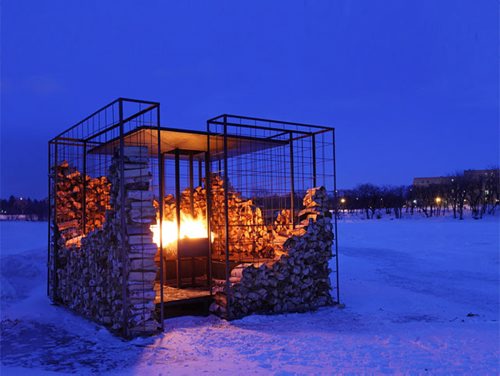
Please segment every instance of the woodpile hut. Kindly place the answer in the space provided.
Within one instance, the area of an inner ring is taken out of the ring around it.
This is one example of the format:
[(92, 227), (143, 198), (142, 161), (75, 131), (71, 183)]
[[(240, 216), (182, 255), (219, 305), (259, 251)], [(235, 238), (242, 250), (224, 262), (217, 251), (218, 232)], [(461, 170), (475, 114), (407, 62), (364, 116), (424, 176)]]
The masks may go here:
[(206, 131), (192, 131), (160, 126), (160, 105), (156, 102), (119, 98), (49, 141), (49, 191), (48, 294), (54, 303), (61, 304), (127, 338), (154, 333), (163, 327), (165, 317), (191, 312), (196, 308), (206, 315), (209, 311), (228, 319), (236, 319), (252, 313), (269, 314), (312, 310), (339, 302), (337, 251), (335, 239), (337, 217), (331, 214), (336, 205), (335, 146), (334, 128), (232, 115), (222, 115), (208, 120)]

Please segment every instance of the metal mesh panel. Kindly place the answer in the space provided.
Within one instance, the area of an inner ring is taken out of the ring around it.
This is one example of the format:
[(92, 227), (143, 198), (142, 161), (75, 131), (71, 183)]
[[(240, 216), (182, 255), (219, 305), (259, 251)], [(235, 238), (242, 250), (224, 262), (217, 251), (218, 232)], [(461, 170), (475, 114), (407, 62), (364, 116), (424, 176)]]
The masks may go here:
[[(302, 201), (307, 189), (323, 185), (327, 190), (330, 197), (330, 210), (335, 211), (334, 205), (336, 193), (334, 145), (334, 128), (231, 115), (223, 115), (207, 121), (208, 141), (212, 150), (210, 158), (211, 178), (224, 181), (224, 200), (215, 198), (211, 206), (211, 217), (218, 217), (219, 213), (223, 213), (223, 220), (212, 220), (211, 227), (217, 239), (212, 248), (212, 257), (215, 263), (225, 263), (225, 283), (229, 286), (230, 270), (239, 263), (258, 263), (277, 256), (275, 252), (287, 231), (282, 228), (287, 225), (291, 230), (299, 220), (298, 215), (302, 207)], [(238, 216), (244, 202), (252, 206), (252, 210), (259, 212), (253, 221), (246, 221)], [(333, 271), (338, 276), (337, 260)], [(263, 236), (264, 246), (258, 243)], [(338, 301), (338, 279), (336, 285)], [(266, 248), (267, 243), (271, 245), (271, 249)], [(288, 215), (288, 220), (282, 220)]]

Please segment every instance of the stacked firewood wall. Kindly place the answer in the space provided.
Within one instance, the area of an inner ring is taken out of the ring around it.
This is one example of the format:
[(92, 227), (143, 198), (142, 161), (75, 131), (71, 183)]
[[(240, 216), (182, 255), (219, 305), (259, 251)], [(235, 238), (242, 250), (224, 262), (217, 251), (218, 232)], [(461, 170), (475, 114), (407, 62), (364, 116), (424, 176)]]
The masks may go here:
[[(272, 246), (272, 234), (265, 225), (261, 209), (256, 206), (251, 199), (243, 199), (240, 194), (229, 186), (228, 191), (229, 242), (230, 252), (232, 258), (236, 259), (253, 258), (272, 258), (274, 255), (274, 250)], [(224, 184), (223, 179), (216, 175), (211, 176), (211, 190), (212, 194), (211, 201), (211, 228), (216, 235), (213, 245), (213, 256), (222, 258), (225, 254), (225, 235)]]
[(274, 254), (275, 258), (276, 258), (286, 253), (283, 247), (284, 243), (294, 232), (294, 227), (292, 221), (291, 209), (282, 209), (274, 221), (274, 225), (272, 231)]
[[(231, 285), (230, 290), (216, 293), (216, 301), (211, 308), (215, 313), (232, 319), (253, 313), (275, 313), (305, 311), (332, 304), (333, 301), (330, 294), (331, 284), (329, 277), (330, 271), (328, 264), (332, 256), (333, 232), (330, 213), (326, 205), (327, 195), (323, 187), (308, 189), (303, 201), (304, 208), (299, 214), (300, 223), (292, 232), (292, 236), (287, 239), (283, 247), (286, 253), (277, 260), (258, 264), (241, 264), (232, 270), (230, 279)], [(229, 298), (230, 313), (226, 311)]]
[[(273, 231), (265, 225), (261, 209), (256, 206), (251, 199), (243, 199), (240, 194), (230, 187), (228, 191), (230, 257), (234, 259), (255, 258), (270, 258), (274, 257), (273, 238)], [(223, 258), (225, 254), (225, 226), (224, 193), (223, 179), (214, 173), (211, 177), (211, 203), (212, 207), (210, 221), (211, 230), (215, 235), (212, 247), (214, 258)], [(180, 208), (182, 214), (206, 220), (207, 201), (205, 187), (198, 186), (194, 188), (192, 194), (189, 188), (185, 189), (181, 194)], [(175, 220), (175, 208), (176, 204), (174, 195), (167, 195), (164, 200), (164, 218), (171, 221)]]
[[(206, 218), (206, 192), (205, 188), (199, 186), (193, 189), (193, 205), (191, 208), (191, 190), (188, 188), (181, 192), (181, 200), (180, 204), (181, 210), (181, 214), (192, 216), (194, 218)], [(164, 219), (168, 221), (174, 221), (176, 214), (176, 201), (174, 195), (170, 194), (164, 197)]]
[[(81, 174), (76, 168), (70, 167), (67, 161), (64, 161), (55, 168), (56, 194), (56, 199), (55, 203), (57, 230), (60, 234), (60, 243), (65, 246), (77, 245), (78, 246), (83, 235), (97, 228), (101, 228), (104, 222), (106, 209), (109, 209), (110, 197), (110, 184), (106, 176), (94, 178)], [(85, 232), (83, 228), (84, 190), (84, 180), (85, 182)]]
[[(157, 248), (149, 228), (156, 218), (156, 210), (153, 205), (153, 194), (150, 188), (152, 175), (149, 167), (146, 147), (124, 147), (124, 197), (122, 202), (120, 188), (120, 160), (118, 154), (114, 157), (110, 168), (109, 179), (111, 183), (111, 210), (107, 211), (103, 228), (93, 230), (82, 239), (81, 246), (62, 247), (59, 251), (57, 293), (58, 299), (64, 304), (82, 314), (129, 336), (149, 334), (157, 330), (158, 325), (154, 312), (154, 303), (155, 293), (153, 287), (158, 269), (154, 261)], [(122, 212), (125, 217), (122, 224)], [(125, 206), (122, 211), (123, 202)]]

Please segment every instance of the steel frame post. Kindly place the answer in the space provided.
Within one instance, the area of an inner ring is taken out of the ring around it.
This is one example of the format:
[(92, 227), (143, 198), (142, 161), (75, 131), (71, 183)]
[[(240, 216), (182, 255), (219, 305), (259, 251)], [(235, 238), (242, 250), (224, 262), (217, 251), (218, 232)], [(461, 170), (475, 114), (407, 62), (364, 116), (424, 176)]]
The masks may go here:
[(202, 170), (203, 172), (202, 165), (202, 160), (200, 157), (198, 160), (198, 186), (202, 187)]
[[(207, 267), (207, 283), (209, 287), (211, 296), (213, 295), (212, 272), (212, 249), (211, 226), (210, 222), (211, 214), (211, 182), (210, 159), (210, 155), (209, 150), (205, 154), (205, 175), (206, 173), (205, 182), (205, 187), (207, 206), (206, 211), (207, 231), (208, 244)], [(208, 135), (207, 140), (208, 150), (210, 149), (210, 135)]]
[(226, 309), (227, 315), (230, 320), (231, 316), (231, 308), (230, 285), (230, 280), (229, 282), (230, 274), (229, 251), (230, 246), (229, 241), (229, 211), (228, 204), (229, 206), (228, 194), (229, 194), (228, 190), (229, 186), (228, 181), (228, 160), (227, 153), (228, 149), (227, 138), (227, 117), (228, 116), (224, 115), (224, 128), (223, 146), (224, 168), (224, 205), (225, 227), (225, 263), (226, 285), (226, 292), (227, 304)]
[[(52, 206), (51, 199), (52, 201), (51, 173), (51, 143), (49, 140), (48, 145), (48, 214), (48, 232), (47, 255), (47, 265), (50, 265), (51, 259), (50, 253), (52, 248), (51, 241), (52, 236), (51, 235), (51, 214)], [(50, 296), (50, 279), (51, 277), (49, 272), (47, 272), (47, 296), (51, 297)]]
[(194, 164), (193, 155), (191, 152), (189, 155), (189, 179), (190, 199), (190, 208), (191, 216), (195, 217), (194, 216), (194, 201), (193, 203), (194, 197), (193, 198), (194, 190)]
[(57, 300), (57, 263), (58, 246), (60, 234), (57, 225), (57, 172), (58, 150), (58, 144), (56, 140), (54, 143), (54, 180), (54, 204), (53, 227), (54, 234), (53, 247), (53, 257), (52, 264), (53, 262), (52, 285), (52, 299), (55, 303)]
[(128, 337), (128, 301), (127, 290), (128, 270), (127, 255), (126, 253), (127, 249), (126, 245), (127, 239), (125, 209), (125, 187), (124, 164), (124, 133), (123, 110), (123, 102), (121, 98), (118, 102), (119, 110), (119, 157), (120, 155), (119, 162), (120, 184), (119, 188), (120, 196), (120, 209), (121, 241), (120, 248), (121, 246), (122, 266), (122, 304), (123, 326), (122, 330), (125, 337)]
[[(194, 190), (194, 163), (193, 154), (191, 151), (189, 154), (189, 180), (190, 202), (190, 212), (192, 217), (194, 218), (194, 196), (193, 198)], [(195, 258), (191, 256), (191, 283), (194, 287), (195, 283)]]
[(181, 262), (179, 250), (180, 238), (181, 215), (180, 206), (180, 161), (180, 154), (179, 149), (175, 149), (174, 153), (175, 155), (175, 181), (176, 203), (176, 211), (177, 233), (177, 253), (176, 274), (177, 288), (181, 288), (181, 278), (180, 274), (181, 270)]
[(163, 220), (164, 198), (165, 183), (164, 166), (165, 161), (164, 156), (161, 151), (160, 108), (158, 104), (157, 111), (157, 125), (158, 129), (157, 132), (157, 156), (158, 160), (159, 182), (159, 190), (158, 194), (159, 198), (159, 230), (160, 234), (159, 238), (160, 242), (159, 246), (160, 260), (160, 314), (161, 326), (162, 332), (164, 329), (164, 270), (163, 247), (163, 236), (162, 232)]
[(83, 179), (82, 202), (82, 235), (84, 235), (85, 237), (86, 231), (86, 201), (87, 179), (87, 143), (85, 140), (83, 143), (83, 168), (82, 175)]
[(312, 150), (313, 176), (313, 187), (316, 187), (317, 185), (317, 178), (316, 159), (316, 138), (315, 134), (312, 134), (312, 141), (311, 139), (312, 146)]
[(336, 130), (332, 129), (333, 161), (333, 167), (334, 189), (334, 220), (335, 240), (334, 238), (335, 244), (335, 263), (336, 265), (337, 303), (340, 304), (340, 296), (339, 273), (339, 263), (338, 240), (338, 197), (336, 177), (336, 148), (335, 144), (336, 142), (335, 131)]
[(293, 133), (289, 131), (289, 136), (290, 170), (290, 179), (291, 201), (290, 207), (291, 219), (291, 228), (293, 229), (295, 225), (295, 196), (294, 173), (294, 161), (293, 138)]

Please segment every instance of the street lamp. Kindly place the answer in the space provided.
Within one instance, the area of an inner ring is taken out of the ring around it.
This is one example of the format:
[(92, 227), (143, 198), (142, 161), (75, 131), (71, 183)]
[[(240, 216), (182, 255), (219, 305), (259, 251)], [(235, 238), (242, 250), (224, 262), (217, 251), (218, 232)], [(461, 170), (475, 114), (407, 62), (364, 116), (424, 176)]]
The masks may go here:
[(442, 200), (439, 196), (435, 198), (435, 200), (436, 204), (441, 205), (439, 204), (443, 201)]

